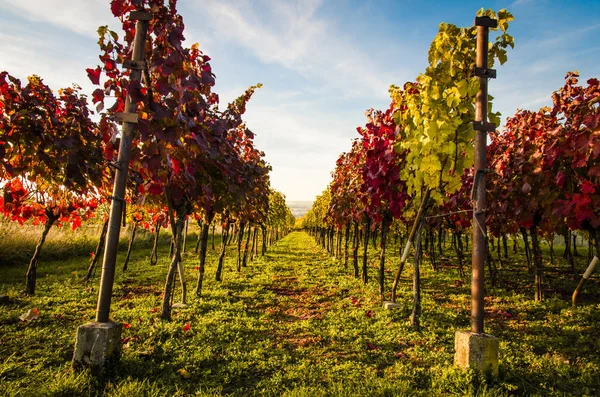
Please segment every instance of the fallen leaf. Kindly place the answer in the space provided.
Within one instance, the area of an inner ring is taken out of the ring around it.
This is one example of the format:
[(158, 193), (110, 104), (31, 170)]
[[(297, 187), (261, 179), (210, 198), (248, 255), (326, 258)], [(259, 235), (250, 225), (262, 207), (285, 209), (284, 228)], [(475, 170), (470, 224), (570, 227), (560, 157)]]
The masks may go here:
[(354, 297), (350, 297), (350, 300), (353, 305), (357, 307), (360, 307), (361, 305), (361, 299), (359, 298)]
[(39, 316), (39, 312), (37, 308), (34, 308), (27, 311), (27, 312), (19, 317), (21, 321), (32, 321), (38, 318)]
[(192, 376), (187, 372), (188, 371), (184, 369), (180, 369), (177, 371), (180, 376), (185, 379), (188, 379)]

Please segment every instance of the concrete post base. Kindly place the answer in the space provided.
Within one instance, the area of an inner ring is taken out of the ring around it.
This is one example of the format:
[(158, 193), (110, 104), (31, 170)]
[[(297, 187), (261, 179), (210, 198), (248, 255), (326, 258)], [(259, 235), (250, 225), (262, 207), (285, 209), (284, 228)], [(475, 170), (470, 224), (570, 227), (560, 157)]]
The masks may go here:
[(110, 371), (115, 363), (120, 359), (122, 324), (110, 322), (106, 323), (91, 322), (78, 327), (77, 331), (74, 354), (72, 363), (73, 369), (90, 368), (94, 374), (103, 374)]
[(402, 307), (402, 305), (398, 303), (396, 303), (389, 301), (384, 301), (383, 304), (383, 308), (389, 310), (398, 309)]
[(499, 343), (497, 338), (491, 335), (476, 333), (469, 331), (457, 331), (455, 335), (455, 353), (454, 362), (456, 366), (465, 369), (470, 368), (480, 372), (490, 372), (495, 378), (498, 374), (498, 359)]

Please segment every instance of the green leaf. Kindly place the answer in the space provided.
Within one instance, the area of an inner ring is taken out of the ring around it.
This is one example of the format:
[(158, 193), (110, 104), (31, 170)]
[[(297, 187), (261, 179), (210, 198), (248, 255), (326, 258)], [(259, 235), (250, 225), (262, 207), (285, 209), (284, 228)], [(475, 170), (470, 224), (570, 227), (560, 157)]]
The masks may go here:
[(501, 65), (503, 65), (507, 60), (507, 51), (502, 49), (498, 51), (497, 56), (498, 59)]
[(480, 86), (479, 81), (476, 79), (471, 79), (469, 82), (468, 88), (468, 92), (469, 96), (475, 96), (479, 90)]
[(468, 83), (466, 80), (462, 80), (457, 83), (457, 85), (458, 91), (461, 97), (463, 97), (467, 95), (467, 87)]

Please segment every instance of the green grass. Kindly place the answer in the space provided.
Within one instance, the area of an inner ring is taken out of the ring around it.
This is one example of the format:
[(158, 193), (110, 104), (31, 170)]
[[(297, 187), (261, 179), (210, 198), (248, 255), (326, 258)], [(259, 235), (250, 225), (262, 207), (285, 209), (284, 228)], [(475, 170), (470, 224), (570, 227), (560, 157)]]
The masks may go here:
[[(583, 294), (583, 306), (571, 310), (568, 294), (576, 284), (562, 273), (566, 265), (549, 269), (547, 301), (534, 304), (530, 280), (518, 256), (501, 271), (499, 286), (486, 297), (486, 330), (500, 339), (500, 374), (496, 381), (453, 367), (454, 331), (470, 327), (470, 294), (468, 283), (460, 285), (452, 256), (444, 258), (445, 266), (434, 272), (425, 258), (423, 269), (423, 311), (421, 332), (413, 330), (407, 321), (411, 310), (411, 266), (407, 266), (400, 287), (401, 310), (387, 311), (381, 308), (375, 279), (376, 251), (370, 250), (371, 282), (365, 287), (302, 232), (293, 232), (271, 247), (267, 255), (250, 263), (240, 274), (235, 271), (234, 244), (229, 249), (222, 284), (214, 281), (217, 252), (209, 251), (204, 295), (185, 308), (175, 310), (172, 322), (160, 321), (157, 311), (169, 259), (167, 237), (163, 238), (157, 266), (149, 266), (150, 236), (140, 236), (126, 275), (118, 270), (112, 305), (112, 319), (125, 323), (123, 354), (115, 376), (103, 381), (69, 370), (76, 327), (94, 318), (99, 277), (84, 285), (79, 280), (86, 270), (92, 244), (72, 233), (73, 249), (60, 252), (50, 246), (41, 259), (36, 297), (20, 297), (26, 265), (1, 266), (0, 291), (13, 299), (0, 312), (0, 395), (36, 396), (99, 395), (183, 396), (194, 395), (328, 396), (465, 395), (491, 396), (508, 395), (599, 395), (600, 387), (599, 289), (597, 281), (590, 281)], [(185, 254), (188, 290), (194, 289), (197, 259), (191, 254)], [(40, 318), (29, 323), (20, 322), (17, 317), (34, 307), (40, 310)], [(390, 270), (397, 261), (397, 246), (388, 260)], [(188, 332), (182, 329), (187, 322), (192, 326)], [(391, 286), (391, 271), (386, 281)]]

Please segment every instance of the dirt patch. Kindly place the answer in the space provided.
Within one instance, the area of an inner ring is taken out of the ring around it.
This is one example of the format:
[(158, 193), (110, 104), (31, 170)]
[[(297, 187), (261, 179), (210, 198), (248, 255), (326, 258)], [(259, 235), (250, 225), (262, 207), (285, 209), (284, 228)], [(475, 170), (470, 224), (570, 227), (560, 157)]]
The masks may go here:
[(276, 287), (272, 286), (274, 287), (267, 287), (266, 289), (271, 291), (280, 296), (289, 296), (300, 295), (306, 292), (308, 290), (305, 288), (296, 288), (280, 287)]
[(265, 309), (267, 313), (281, 321), (290, 322), (306, 320), (321, 320), (330, 308), (332, 297), (339, 297), (339, 291), (335, 288), (324, 287), (318, 284), (312, 287), (296, 287), (290, 284), (298, 284), (297, 277), (282, 277), (276, 276), (272, 285), (264, 288), (275, 293), (279, 299), (278, 303)]
[(294, 335), (287, 333), (281, 333), (273, 336), (273, 343), (277, 345), (281, 344), (285, 346), (288, 350), (294, 350), (298, 348), (314, 346), (319, 346), (323, 345), (324, 341), (322, 337), (313, 335), (303, 334), (298, 335)]
[(163, 292), (155, 286), (150, 285), (142, 286), (125, 286), (119, 291), (121, 295), (120, 298), (124, 300), (133, 299), (140, 296), (153, 294), (158, 296)]

